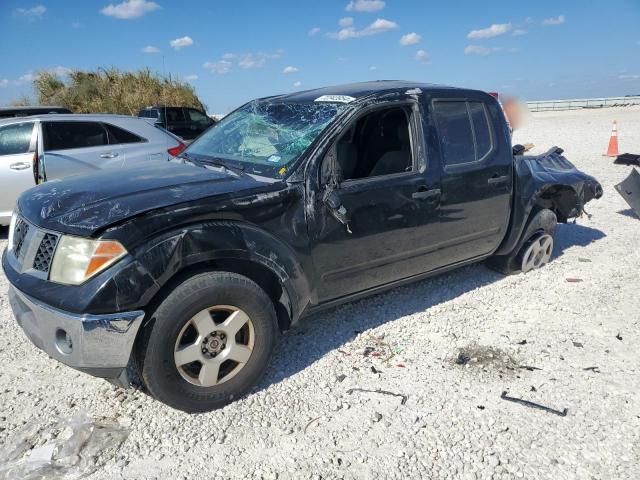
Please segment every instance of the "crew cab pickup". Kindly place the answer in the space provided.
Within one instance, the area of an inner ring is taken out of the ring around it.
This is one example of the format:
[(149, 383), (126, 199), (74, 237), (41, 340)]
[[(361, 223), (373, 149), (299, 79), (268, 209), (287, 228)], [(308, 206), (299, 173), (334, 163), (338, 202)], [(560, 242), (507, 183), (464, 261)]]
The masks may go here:
[(193, 412), (217, 409), (244, 394), (263, 375), (278, 334), (289, 329), (305, 314), (481, 260), (506, 273), (536, 269), (551, 261), (555, 225), (582, 214), (585, 203), (603, 194), (599, 182), (576, 169), (556, 147), (539, 156), (524, 156), (520, 147), (512, 147), (509, 131), (498, 101), (484, 92), (397, 81), (384, 81), (332, 87), (255, 100), (240, 107), (202, 135), (176, 159), (155, 169), (135, 168), (45, 183), (22, 194), (12, 220), (3, 267), (10, 284), (9, 297), (16, 319), (32, 342), (59, 362), (126, 386), (136, 377), (154, 397), (175, 408)]

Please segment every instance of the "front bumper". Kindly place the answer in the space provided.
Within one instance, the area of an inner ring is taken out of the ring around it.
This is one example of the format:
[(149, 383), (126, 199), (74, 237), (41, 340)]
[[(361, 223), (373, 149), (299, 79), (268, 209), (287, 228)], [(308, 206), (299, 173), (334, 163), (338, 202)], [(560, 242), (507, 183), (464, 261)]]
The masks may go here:
[(55, 359), (71, 367), (96, 376), (112, 379), (117, 379), (120, 384), (126, 383), (126, 369), (137, 333), (144, 317), (144, 311), (135, 311), (111, 314), (92, 315), (88, 314), (74, 314), (53, 308), (25, 294), (14, 287), (9, 286), (9, 299), (15, 318), (29, 339), (39, 348)]

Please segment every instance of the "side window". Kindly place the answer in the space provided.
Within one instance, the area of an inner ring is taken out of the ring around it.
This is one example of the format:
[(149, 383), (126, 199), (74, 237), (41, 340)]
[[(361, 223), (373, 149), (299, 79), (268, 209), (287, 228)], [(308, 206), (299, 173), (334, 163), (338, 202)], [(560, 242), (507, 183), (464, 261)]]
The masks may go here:
[(107, 132), (100, 122), (44, 122), (43, 126), (44, 140), (44, 147), (45, 151), (61, 150), (83, 148), (100, 146), (108, 144)]
[(104, 127), (107, 129), (108, 135), (109, 144), (117, 144), (140, 143), (146, 140), (133, 133), (116, 126), (109, 124), (104, 123)]
[(159, 111), (156, 109), (150, 109), (152, 110), (147, 110), (147, 115), (145, 115), (149, 118), (153, 118), (157, 119), (160, 118)]
[(202, 113), (201, 112), (194, 109), (186, 109), (190, 121), (197, 122), (206, 122), (208, 121), (208, 117), (207, 117)]
[(485, 105), (483, 102), (471, 101), (468, 103), (475, 136), (476, 148), (476, 159), (479, 160), (486, 156), (492, 150), (492, 141), (487, 113)]
[(472, 162), (476, 160), (474, 142), (472, 129), (466, 102), (464, 101), (435, 101), (433, 104), (433, 112), (442, 148), (444, 164), (448, 166)]
[(148, 118), (149, 116), (149, 114), (147, 110), (140, 110), (138, 116), (138, 117), (143, 118)]
[(184, 113), (182, 108), (168, 108), (166, 109), (166, 113), (167, 121), (170, 122), (184, 122), (185, 118)]
[[(356, 120), (338, 140), (335, 145), (335, 167), (342, 181), (355, 180), (387, 175), (409, 172), (414, 169), (414, 164), (410, 131), (410, 109), (406, 107), (395, 106), (375, 110), (368, 113)], [(329, 162), (333, 155), (333, 151), (325, 157), (324, 162)], [(325, 172), (332, 167), (323, 164), (322, 170)]]
[(24, 123), (12, 124), (0, 128), (0, 155), (10, 155), (15, 154), (28, 153), (30, 145), (34, 124), (33, 122), (28, 122)]

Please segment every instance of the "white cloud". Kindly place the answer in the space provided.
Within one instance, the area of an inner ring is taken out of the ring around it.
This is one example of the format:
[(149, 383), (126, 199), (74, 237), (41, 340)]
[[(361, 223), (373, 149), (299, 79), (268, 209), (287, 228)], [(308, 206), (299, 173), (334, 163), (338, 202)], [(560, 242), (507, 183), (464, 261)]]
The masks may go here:
[(565, 23), (566, 19), (567, 18), (563, 15), (558, 15), (560, 16), (548, 18), (543, 20), (542, 23), (543, 25), (547, 26), (560, 25)]
[(82, 28), (83, 26), (83, 24), (81, 22), (77, 21), (73, 21), (71, 24), (72, 28), (77, 29)]
[(37, 76), (37, 75), (32, 73), (28, 73), (19, 77), (14, 83), (17, 85), (21, 85), (23, 84), (32, 82)]
[(298, 68), (293, 66), (288, 66), (283, 69), (282, 73), (287, 74), (295, 73), (298, 72)]
[[(262, 52), (254, 53), (237, 54), (233, 53), (225, 53), (220, 60), (213, 62), (204, 62), (203, 67), (212, 73), (225, 74), (229, 72), (233, 69), (234, 65), (240, 68), (245, 69), (261, 68), (266, 64), (268, 60), (280, 58), (282, 55), (282, 50), (279, 50), (274, 53), (266, 53)], [(296, 72), (298, 70), (294, 67), (286, 67), (289, 68), (294, 68)], [(291, 73), (294, 71), (287, 71), (286, 73)]]
[(42, 5), (38, 5), (30, 8), (17, 8), (15, 11), (15, 15), (25, 18), (29, 21), (41, 20), (48, 9)]
[(156, 10), (160, 8), (158, 4), (152, 1), (140, 0), (126, 0), (121, 3), (114, 5), (112, 3), (100, 10), (100, 13), (106, 16), (110, 16), (119, 19), (124, 19), (129, 20), (138, 18), (148, 13)]
[(511, 30), (512, 26), (510, 22), (505, 24), (493, 24), (488, 27), (483, 29), (473, 30), (467, 34), (467, 38), (472, 39), (483, 39), (496, 37), (504, 34)]
[(191, 75), (187, 75), (183, 77), (184, 80), (189, 82), (198, 80), (198, 75), (192, 74)]
[(176, 50), (181, 50), (179, 49), (184, 48), (193, 45), (193, 40), (188, 36), (183, 36), (185, 37), (178, 38), (170, 41), (170, 46)]
[(7, 87), (9, 84), (10, 83), (8, 79), (0, 79), (0, 88)]
[(618, 76), (618, 79), (625, 80), (636, 80), (640, 79), (640, 74), (622, 74)]
[(298, 87), (302, 86), (302, 82), (298, 81), (297, 81), (293, 83), (293, 87)]
[(216, 62), (205, 62), (203, 65), (204, 68), (212, 73), (220, 74), (224, 74), (228, 73), (231, 69), (233, 65), (231, 61), (225, 60), (220, 60)]
[(340, 40), (344, 40), (375, 35), (381, 33), (397, 28), (398, 24), (392, 21), (384, 19), (377, 19), (368, 26), (358, 31), (354, 26), (350, 26), (343, 28), (337, 32), (331, 32), (326, 35), (332, 38)]
[(525, 35), (529, 32), (527, 30), (521, 29), (517, 29), (513, 31), (512, 35), (515, 36), (520, 36)]
[(401, 37), (400, 42), (401, 45), (406, 46), (413, 45), (419, 43), (422, 38), (418, 33), (412, 32)]
[(381, 0), (353, 0), (345, 7), (346, 11), (367, 12), (371, 12), (378, 11), (384, 9), (386, 3)]
[(416, 60), (420, 62), (425, 63), (429, 61), (429, 57), (428, 53), (424, 50), (423, 51), (422, 49), (417, 51), (415, 56)]
[(374, 65), (373, 65), (369, 67), (369, 70), (372, 71), (376, 71), (378, 67)]
[(160, 51), (157, 47), (149, 45), (150, 46), (146, 46), (140, 50), (143, 52), (144, 53), (152, 54), (157, 53)]
[(468, 45), (464, 50), (464, 55), (480, 55), (484, 56), (489, 55), (498, 50), (495, 47), (491, 48), (479, 45)]
[(308, 31), (308, 36), (313, 37), (317, 35), (317, 34), (321, 32), (321, 29), (318, 27), (314, 27)]
[(351, 17), (343, 17), (345, 18), (341, 18), (338, 22), (339, 26), (345, 28), (343, 27), (348, 27), (353, 25), (354, 21), (355, 20)]

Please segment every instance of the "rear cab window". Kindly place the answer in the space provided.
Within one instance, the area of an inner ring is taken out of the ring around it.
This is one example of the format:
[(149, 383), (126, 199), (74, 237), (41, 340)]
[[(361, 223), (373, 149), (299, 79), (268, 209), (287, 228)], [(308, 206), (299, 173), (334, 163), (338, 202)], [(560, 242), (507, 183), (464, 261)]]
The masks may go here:
[(69, 122), (65, 121), (57, 122), (43, 122), (44, 146), (45, 151), (52, 151), (95, 147), (107, 145), (109, 144), (106, 130), (100, 122), (76, 121)]
[(108, 144), (120, 144), (141, 143), (147, 140), (129, 131), (111, 124), (103, 124), (107, 131), (108, 135)]
[(433, 113), (440, 141), (444, 166), (462, 165), (482, 161), (493, 149), (493, 140), (487, 112), (484, 102), (478, 101), (456, 100), (434, 100), (433, 105)]
[(33, 122), (23, 122), (0, 127), (0, 155), (9, 155), (29, 153), (30, 150), (34, 124)]
[(165, 108), (166, 112), (165, 113), (167, 122), (184, 122), (185, 120), (185, 116), (182, 108)]

